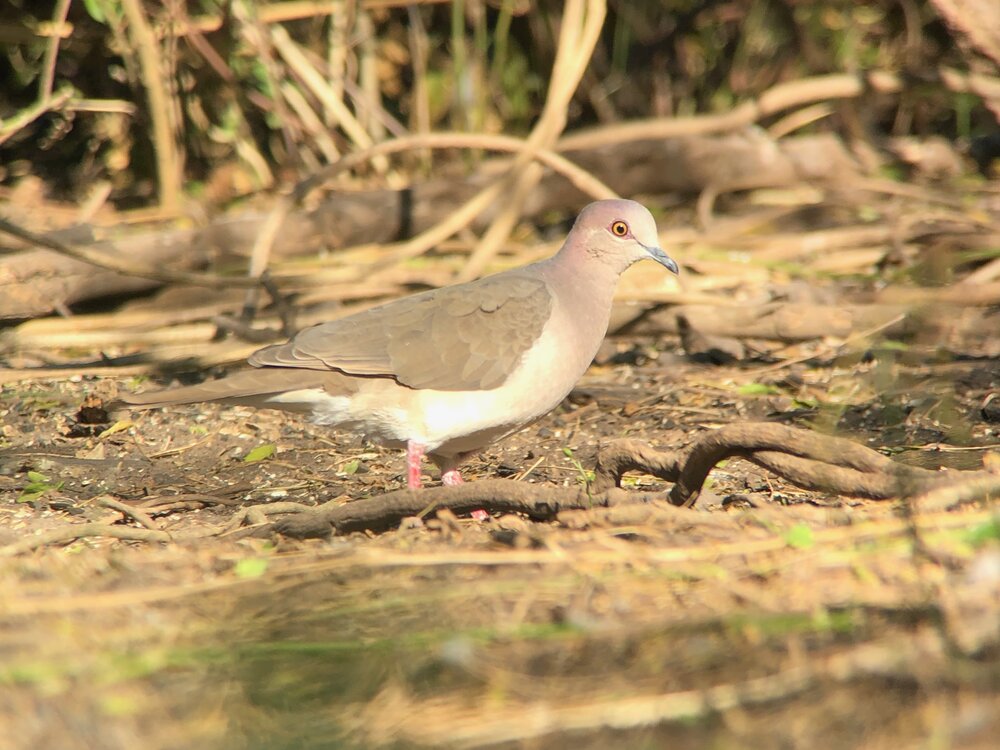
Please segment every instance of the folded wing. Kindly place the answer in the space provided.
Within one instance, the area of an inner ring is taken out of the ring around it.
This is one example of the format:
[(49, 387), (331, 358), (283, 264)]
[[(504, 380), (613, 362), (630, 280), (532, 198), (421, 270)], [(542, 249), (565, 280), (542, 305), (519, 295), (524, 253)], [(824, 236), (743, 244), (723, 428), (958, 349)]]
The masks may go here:
[(552, 311), (552, 294), (543, 280), (534, 275), (503, 274), (468, 284), (428, 291), (304, 330), (287, 343), (264, 348), (248, 359), (253, 366), (336, 370), (347, 374), (391, 377), (406, 386), (417, 389), (458, 390), (488, 390), (500, 386), (540, 337)]

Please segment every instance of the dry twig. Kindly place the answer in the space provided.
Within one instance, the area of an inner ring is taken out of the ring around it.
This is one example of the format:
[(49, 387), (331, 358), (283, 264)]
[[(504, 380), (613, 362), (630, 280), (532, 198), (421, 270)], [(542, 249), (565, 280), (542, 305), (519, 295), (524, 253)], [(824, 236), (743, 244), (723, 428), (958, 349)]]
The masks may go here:
[(138, 0), (122, 0), (122, 6), (132, 34), (133, 45), (137, 52), (142, 70), (143, 81), (148, 97), (153, 129), (154, 150), (156, 155), (161, 207), (169, 214), (174, 213), (180, 204), (182, 189), (182, 162), (175, 137), (176, 128), (159, 51), (159, 43)]

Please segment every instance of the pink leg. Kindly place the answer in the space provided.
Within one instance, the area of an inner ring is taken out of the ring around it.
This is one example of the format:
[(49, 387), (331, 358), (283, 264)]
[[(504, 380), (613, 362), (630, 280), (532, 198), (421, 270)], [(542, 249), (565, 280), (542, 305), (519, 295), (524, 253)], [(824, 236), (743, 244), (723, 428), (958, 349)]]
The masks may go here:
[(407, 441), (407, 485), (409, 489), (419, 489), (422, 487), (421, 476), (421, 461), (424, 455), (424, 446), (413, 441)]
[(444, 486), (453, 486), (463, 484), (464, 481), (458, 469), (451, 469), (446, 471), (442, 472), (441, 479)]

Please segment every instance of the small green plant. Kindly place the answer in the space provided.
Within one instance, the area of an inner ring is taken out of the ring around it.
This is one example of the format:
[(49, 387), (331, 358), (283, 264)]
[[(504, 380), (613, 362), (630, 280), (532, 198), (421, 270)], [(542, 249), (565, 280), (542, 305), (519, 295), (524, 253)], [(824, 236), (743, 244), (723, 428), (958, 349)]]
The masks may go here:
[(595, 477), (594, 472), (584, 468), (580, 461), (575, 457), (573, 451), (568, 447), (563, 447), (563, 454), (568, 458), (576, 470), (581, 483), (588, 485), (594, 481)]
[(234, 565), (234, 574), (239, 578), (247, 579), (260, 577), (266, 572), (269, 566), (268, 559), (260, 557), (254, 557), (241, 559)]
[(808, 526), (804, 524), (797, 524), (786, 531), (783, 536), (787, 544), (791, 547), (798, 549), (807, 549), (811, 547), (815, 544), (815, 538), (812, 529)]
[(127, 430), (134, 426), (134, 422), (130, 420), (119, 420), (99, 434), (98, 438), (102, 439)]
[(780, 389), (773, 385), (752, 382), (741, 385), (737, 390), (738, 394), (742, 396), (754, 396), (777, 395), (781, 393)]
[(1000, 518), (995, 518), (971, 528), (964, 532), (966, 542), (970, 544), (973, 548), (978, 549), (992, 542), (1000, 541)]
[(247, 463), (253, 463), (262, 461), (271, 457), (276, 453), (276, 446), (273, 444), (262, 444), (252, 449), (244, 456), (242, 460)]
[(38, 472), (28, 470), (27, 475), (28, 482), (22, 489), (16, 501), (26, 503), (35, 501), (48, 492), (60, 490), (64, 485), (64, 481), (53, 481), (47, 476)]

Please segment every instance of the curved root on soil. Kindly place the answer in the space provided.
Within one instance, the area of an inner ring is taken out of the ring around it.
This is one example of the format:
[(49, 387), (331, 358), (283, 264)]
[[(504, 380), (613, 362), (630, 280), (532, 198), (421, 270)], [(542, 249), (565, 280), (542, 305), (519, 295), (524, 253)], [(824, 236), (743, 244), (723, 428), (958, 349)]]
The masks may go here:
[[(729, 425), (702, 437), (684, 451), (659, 451), (642, 442), (628, 439), (613, 440), (599, 449), (593, 482), (587, 487), (556, 487), (499, 480), (486, 480), (449, 487), (436, 487), (418, 491), (401, 490), (362, 500), (313, 509), (279, 521), (258, 532), (273, 531), (296, 538), (319, 537), (362, 530), (380, 531), (395, 527), (403, 518), (425, 515), (444, 508), (458, 514), (484, 509), (492, 513), (521, 513), (535, 520), (550, 520), (562, 511), (666, 501), (676, 506), (692, 507), (711, 469), (724, 459), (739, 457), (761, 466), (801, 488), (870, 499), (914, 498), (937, 489), (975, 487), (972, 498), (1000, 490), (1000, 478), (988, 472), (958, 471), (934, 471), (901, 464), (850, 440), (772, 423)], [(629, 471), (640, 471), (675, 484), (668, 493), (627, 491), (620, 488), (622, 476)], [(968, 502), (970, 492), (955, 492), (954, 497)]]
[[(99, 504), (120, 512), (125, 520), (137, 523), (144, 528), (94, 523), (73, 524), (0, 548), (0, 556), (14, 555), (45, 546), (87, 537), (107, 537), (138, 541), (182, 542), (207, 537), (272, 536), (275, 532), (294, 538), (323, 537), (365, 530), (382, 531), (395, 527), (405, 518), (426, 516), (445, 509), (456, 515), (482, 509), (494, 514), (517, 513), (539, 521), (552, 520), (562, 512), (651, 504), (692, 507), (710, 471), (722, 460), (739, 456), (805, 489), (872, 499), (905, 498), (910, 512), (935, 510), (1000, 494), (1000, 475), (985, 471), (934, 471), (901, 464), (850, 440), (771, 423), (729, 425), (700, 438), (684, 451), (660, 451), (638, 440), (618, 439), (601, 446), (597, 456), (594, 481), (585, 487), (557, 487), (502, 480), (484, 480), (455, 486), (396, 491), (344, 504), (336, 500), (314, 508), (290, 501), (246, 507), (222, 527), (178, 535), (159, 530), (146, 513), (106, 498)], [(623, 490), (620, 485), (624, 473), (637, 470), (674, 483), (669, 492), (646, 492)], [(197, 495), (164, 505), (163, 509), (233, 503), (228, 499)], [(268, 517), (281, 514), (289, 515), (272, 522)]]

